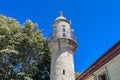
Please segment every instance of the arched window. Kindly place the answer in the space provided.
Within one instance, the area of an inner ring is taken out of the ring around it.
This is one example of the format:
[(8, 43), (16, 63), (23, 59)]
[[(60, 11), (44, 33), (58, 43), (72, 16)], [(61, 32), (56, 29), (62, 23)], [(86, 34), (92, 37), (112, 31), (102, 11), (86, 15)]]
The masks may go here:
[(62, 37), (66, 37), (67, 31), (65, 25), (62, 25), (61, 29), (61, 33)]

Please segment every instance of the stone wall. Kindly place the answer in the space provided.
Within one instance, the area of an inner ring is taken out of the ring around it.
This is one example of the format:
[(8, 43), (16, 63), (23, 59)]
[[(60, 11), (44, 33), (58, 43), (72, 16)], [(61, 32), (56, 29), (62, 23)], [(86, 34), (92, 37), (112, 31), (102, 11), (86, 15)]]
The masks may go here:
[(67, 51), (63, 51), (63, 53), (61, 50), (61, 52), (53, 54), (52, 55), (51, 60), (52, 58), (51, 67), (51, 80), (74, 80), (75, 79), (74, 70), (73, 55)]
[(120, 54), (118, 55), (111, 60), (107, 63), (104, 65), (99, 69), (92, 74), (88, 76), (85, 80), (102, 80), (98, 78), (98, 77), (104, 73), (106, 76), (107, 80), (120, 80)]
[(120, 80), (120, 53), (119, 55), (112, 59), (111, 61), (106, 64), (106, 66), (108, 74), (109, 80)]

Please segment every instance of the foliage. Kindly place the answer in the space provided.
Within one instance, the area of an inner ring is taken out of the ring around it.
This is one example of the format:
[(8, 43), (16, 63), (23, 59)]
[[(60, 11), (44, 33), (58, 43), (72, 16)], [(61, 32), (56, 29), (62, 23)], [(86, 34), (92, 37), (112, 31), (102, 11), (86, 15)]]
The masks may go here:
[(33, 21), (27, 20), (24, 25), (21, 26), (15, 19), (8, 17), (6, 17), (2, 15), (0, 15), (0, 78), (4, 80), (38, 80), (42, 80), (43, 77), (44, 79), (45, 80), (49, 80), (50, 64), (50, 54), (47, 46), (47, 42), (43, 36), (42, 35), (41, 31), (37, 29), (37, 25), (32, 22)]
[(80, 75), (82, 74), (79, 72), (75, 72), (75, 78), (76, 78)]

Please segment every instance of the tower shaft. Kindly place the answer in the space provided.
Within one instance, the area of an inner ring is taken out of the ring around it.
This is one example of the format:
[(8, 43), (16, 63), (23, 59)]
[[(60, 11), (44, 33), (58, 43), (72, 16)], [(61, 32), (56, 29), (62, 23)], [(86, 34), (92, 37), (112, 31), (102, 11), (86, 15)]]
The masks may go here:
[(62, 51), (56, 54), (57, 53), (53, 54), (52, 53), (51, 61), (52, 59), (51, 66), (51, 80), (75, 80), (74, 71), (73, 56), (70, 52), (66, 50), (67, 51)]
[(77, 46), (75, 39), (72, 34), (72, 32), (70, 28), (70, 24), (68, 20), (62, 16), (62, 14), (60, 14), (60, 16), (57, 18), (56, 19), (53, 24), (53, 30), (52, 34), (48, 39), (48, 46), (51, 52), (51, 67), (50, 76), (50, 80), (75, 80), (74, 66), (73, 53), (75, 50)]

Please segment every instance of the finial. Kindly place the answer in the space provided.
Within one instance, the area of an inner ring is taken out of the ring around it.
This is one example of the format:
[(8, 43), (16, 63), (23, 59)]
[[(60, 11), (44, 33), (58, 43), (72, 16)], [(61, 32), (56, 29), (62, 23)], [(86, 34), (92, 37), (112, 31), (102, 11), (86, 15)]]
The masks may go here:
[(60, 16), (64, 16), (62, 14), (62, 11), (60, 11)]

